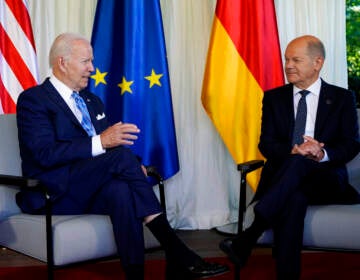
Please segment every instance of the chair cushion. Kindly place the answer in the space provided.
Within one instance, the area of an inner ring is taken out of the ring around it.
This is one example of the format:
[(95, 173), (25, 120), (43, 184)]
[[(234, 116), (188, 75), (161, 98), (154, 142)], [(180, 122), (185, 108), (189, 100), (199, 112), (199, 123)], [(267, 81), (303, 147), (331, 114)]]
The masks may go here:
[[(354, 205), (338, 205), (316, 206), (310, 206), (307, 211), (304, 227), (304, 238), (303, 243), (305, 246), (332, 249), (339, 249), (360, 250), (360, 204)], [(273, 234), (271, 230), (267, 230), (259, 239), (258, 243), (263, 244), (271, 244), (273, 241)]]
[(4, 114), (0, 116), (0, 126), (1, 130), (0, 145), (0, 153), (1, 157), (0, 164), (0, 174), (13, 175), (21, 175), (21, 162), (19, 149), (18, 138), (18, 134), (16, 122), (16, 114)]
[(0, 185), (0, 221), (5, 218), (11, 215), (17, 214), (21, 212), (20, 208), (17, 205), (15, 199), (15, 195), (19, 190), (19, 188), (15, 187), (10, 187), (2, 185)]
[[(114, 239), (111, 221), (109, 217), (104, 215), (64, 215), (60, 216), (53, 216), (54, 256), (54, 261), (55, 265), (61, 265), (116, 255), (117, 251)], [(0, 221), (0, 244), (4, 246), (41, 260), (46, 262), (46, 243), (45, 216), (41, 216), (24, 214), (16, 214)], [(160, 246), (158, 242), (146, 227), (144, 226), (145, 248), (152, 248)]]
[(347, 169), (349, 176), (349, 181), (352, 186), (360, 193), (360, 152), (354, 159), (347, 164)]

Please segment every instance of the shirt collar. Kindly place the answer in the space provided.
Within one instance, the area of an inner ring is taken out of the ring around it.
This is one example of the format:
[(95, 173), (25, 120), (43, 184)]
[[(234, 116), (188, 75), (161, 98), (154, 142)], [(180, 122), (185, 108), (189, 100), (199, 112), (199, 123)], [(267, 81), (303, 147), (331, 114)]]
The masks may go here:
[[(317, 96), (320, 94), (321, 83), (321, 79), (319, 77), (315, 82), (306, 89), (307, 90), (311, 93)], [(295, 97), (302, 89), (299, 88), (294, 85), (293, 87), (293, 91)]]
[(69, 100), (71, 97), (72, 92), (73, 94), (73, 90), (71, 89), (62, 82), (53, 74), (51, 74), (50, 79), (49, 79), (52, 84), (58, 92), (62, 97), (65, 100)]

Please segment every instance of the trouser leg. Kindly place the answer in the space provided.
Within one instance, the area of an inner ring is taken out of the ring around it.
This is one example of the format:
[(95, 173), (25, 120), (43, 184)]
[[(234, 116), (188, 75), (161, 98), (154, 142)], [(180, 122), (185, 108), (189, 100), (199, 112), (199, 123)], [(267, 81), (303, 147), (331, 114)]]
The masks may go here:
[(163, 211), (152, 187), (148, 182), (137, 159), (130, 150), (122, 147), (119, 147), (99, 156), (86, 160), (80, 161), (72, 165), (69, 183), (69, 190), (66, 196), (70, 196), (75, 200), (85, 209), (91, 207), (92, 203), (97, 197), (97, 193), (105, 186), (114, 180), (114, 183), (119, 182), (123, 182), (128, 185), (134, 201), (134, 205), (137, 217), (143, 217)]
[(301, 267), (301, 252), (303, 236), (304, 222), (307, 207), (309, 204), (328, 203), (333, 203), (341, 200), (344, 192), (343, 184), (335, 170), (328, 163), (319, 163), (301, 156), (291, 156), (279, 169), (270, 182), (267, 189), (260, 198), (254, 209), (255, 213), (260, 214), (269, 224), (275, 231), (276, 256), (277, 262), (278, 279), (299, 279)]
[(267, 191), (262, 196), (254, 207), (254, 211), (263, 217), (267, 221), (270, 226), (273, 225), (281, 214), (290, 197), (301, 187), (304, 179), (315, 168), (318, 163), (301, 156), (291, 156), (282, 166), (278, 172), (274, 177), (275, 181), (269, 186)]
[(341, 175), (328, 163), (319, 163), (302, 156), (296, 155), (291, 155), (273, 175), (266, 179), (265, 187), (263, 188), (262, 193), (254, 209), (258, 213), (271, 224), (274, 224), (277, 218), (283, 210), (284, 206), (292, 195), (300, 189), (306, 196), (310, 204), (321, 204), (342, 203), (356, 199), (348, 195), (352, 192), (347, 189), (352, 189), (348, 186), (346, 174)]
[(73, 164), (70, 175), (68, 192), (58, 201), (54, 205), (54, 213), (65, 214), (78, 214), (87, 213), (104, 214), (109, 215), (113, 224), (114, 234), (121, 260), (124, 265), (144, 263), (144, 251), (143, 230), (142, 226), (143, 218), (150, 215), (162, 212), (160, 204), (152, 188), (148, 183), (139, 163), (134, 155), (127, 149), (120, 147), (104, 154), (87, 160), (83, 160)]
[(136, 208), (132, 193), (129, 187), (126, 183), (114, 180), (109, 183), (97, 194), (97, 198), (94, 202), (90, 211), (92, 213), (109, 215), (112, 223), (115, 241), (117, 245), (119, 255), (123, 266), (134, 265), (139, 265), (144, 263), (144, 246), (143, 225), (143, 221), (142, 217), (137, 217), (135, 209)]
[(300, 190), (292, 195), (288, 201), (280, 218), (274, 227), (274, 236), (276, 264), (278, 280), (296, 280), (300, 278), (301, 270), (301, 254), (303, 238), (304, 219), (306, 212), (308, 201), (304, 194)]
[(268, 189), (259, 200), (254, 209), (255, 213), (262, 217), (267, 221), (269, 226), (274, 230), (276, 263), (278, 280), (296, 280), (300, 278), (301, 264), (301, 252), (303, 236), (304, 219), (306, 212), (308, 201), (303, 191), (307, 177), (319, 167), (318, 163), (300, 156), (290, 156), (273, 177)]

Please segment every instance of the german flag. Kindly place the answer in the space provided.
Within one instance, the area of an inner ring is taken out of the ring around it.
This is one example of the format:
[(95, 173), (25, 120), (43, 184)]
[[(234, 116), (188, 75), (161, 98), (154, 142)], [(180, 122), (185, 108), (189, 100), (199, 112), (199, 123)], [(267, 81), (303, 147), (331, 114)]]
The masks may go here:
[[(257, 147), (260, 135), (261, 125), (262, 100), (264, 91), (284, 84), (284, 79), (274, 4), (273, 0), (218, 0), (215, 13), (209, 47), (206, 67), (204, 76), (202, 94), (202, 102), (204, 107), (227, 147), (236, 164), (249, 160), (263, 158)], [(254, 190), (258, 184), (259, 173), (254, 172), (248, 175), (248, 182)]]

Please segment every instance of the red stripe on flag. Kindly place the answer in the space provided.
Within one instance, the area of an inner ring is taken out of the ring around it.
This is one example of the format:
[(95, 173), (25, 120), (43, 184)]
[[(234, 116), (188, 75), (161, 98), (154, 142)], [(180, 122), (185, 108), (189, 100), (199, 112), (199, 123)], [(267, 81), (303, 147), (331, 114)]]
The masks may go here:
[(229, 35), (240, 55), (259, 84), (264, 91), (271, 88), (282, 85), (284, 81), (279, 40), (274, 3), (273, 0), (218, 0), (216, 10), (216, 15), (219, 19)]
[(3, 83), (1, 77), (0, 80), (0, 97), (2, 108), (5, 114), (15, 113), (16, 111), (16, 105), (14, 101), (12, 99), (10, 95), (6, 89)]
[(18, 52), (16, 48), (7, 34), (0, 24), (0, 36), (1, 40), (0, 49), (4, 57), (13, 71), (15, 75), (24, 89), (26, 89), (37, 84), (37, 83), (33, 75), (27, 66)]
[(35, 49), (35, 42), (34, 42), (32, 29), (30, 23), (30, 18), (28, 13), (27, 8), (23, 2), (24, 1), (19, 1), (5, 0), (6, 3), (14, 15), (14, 16), (24, 32), (31, 43), (33, 47), (34, 51)]

